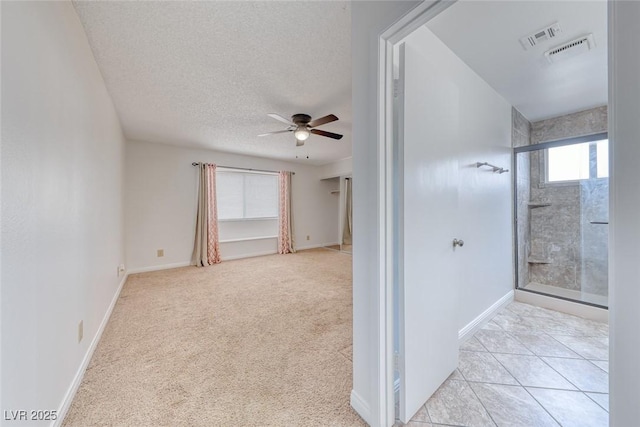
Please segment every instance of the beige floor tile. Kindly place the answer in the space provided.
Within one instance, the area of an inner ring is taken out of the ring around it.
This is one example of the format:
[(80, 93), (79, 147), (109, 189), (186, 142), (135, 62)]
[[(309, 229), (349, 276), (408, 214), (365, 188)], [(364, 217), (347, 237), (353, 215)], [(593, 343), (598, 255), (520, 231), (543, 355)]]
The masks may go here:
[(609, 412), (609, 394), (601, 393), (591, 393), (587, 392), (586, 395), (588, 396), (597, 403), (604, 409), (608, 412)]
[(542, 357), (542, 359), (579, 389), (584, 391), (604, 393), (608, 393), (609, 388), (608, 379), (608, 374), (587, 360), (579, 359), (553, 358), (551, 357)]
[(460, 345), (460, 350), (463, 351), (487, 352), (487, 350), (478, 340), (475, 336), (474, 336), (469, 339)]
[(513, 332), (512, 335), (520, 342), (524, 345), (537, 356), (565, 357), (572, 358), (581, 358), (578, 354), (556, 340), (549, 335), (542, 333), (529, 333)]
[(609, 360), (609, 349), (608, 342), (606, 343), (601, 339), (597, 337), (574, 336), (556, 335), (552, 335), (555, 339), (581, 356), (587, 359), (598, 360)]
[(564, 427), (607, 427), (609, 423), (609, 417), (606, 411), (582, 392), (561, 390), (556, 390), (532, 388), (526, 388), (542, 406)]
[(509, 333), (505, 331), (479, 330), (475, 335), (475, 337), (489, 352), (496, 353), (504, 353), (517, 354), (532, 355), (533, 353), (527, 349), (524, 345), (517, 340)]
[(471, 383), (470, 385), (476, 393), (479, 399), (487, 410), (492, 418), (499, 427), (508, 426), (520, 426), (537, 427), (558, 426), (558, 424), (526, 390), (520, 386), (514, 386), (493, 384)]
[(573, 390), (577, 390), (575, 387), (548, 365), (536, 356), (532, 356), (505, 354), (494, 354), (494, 356), (516, 379), (523, 386), (541, 387), (558, 389)]
[(606, 372), (609, 373), (609, 363), (608, 361), (590, 360), (591, 362)]
[(459, 370), (467, 381), (471, 381), (504, 384), (517, 384), (517, 382), (509, 372), (489, 353), (460, 351)]
[(486, 410), (482, 405), (467, 382), (455, 380), (448, 380), (443, 384), (429, 400), (426, 405), (428, 411), (432, 422), (436, 424), (459, 425), (471, 427), (495, 426)]

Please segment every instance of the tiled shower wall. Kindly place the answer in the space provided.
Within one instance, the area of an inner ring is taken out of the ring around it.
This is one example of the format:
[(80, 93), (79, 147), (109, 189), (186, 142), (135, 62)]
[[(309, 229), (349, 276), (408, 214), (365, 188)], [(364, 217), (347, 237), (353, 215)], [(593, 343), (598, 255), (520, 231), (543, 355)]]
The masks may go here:
[(582, 265), (581, 290), (592, 294), (608, 296), (608, 225), (598, 224), (591, 224), (592, 221), (608, 222), (609, 214), (609, 179), (605, 180), (589, 180), (581, 183), (582, 212), (581, 220), (582, 228), (582, 255), (581, 259)]
[[(537, 151), (522, 155), (517, 166), (519, 171), (530, 170), (530, 174), (520, 173), (518, 179), (518, 217), (519, 255), (518, 263), (519, 287), (530, 282), (578, 290), (601, 295), (607, 295), (607, 237), (608, 227), (604, 225), (593, 225), (591, 221), (608, 221), (608, 180), (586, 180), (576, 183), (545, 184), (542, 151)], [(607, 132), (607, 106), (532, 123), (530, 127), (530, 143), (532, 144), (598, 133)], [(526, 121), (514, 108), (514, 123), (513, 140), (514, 146), (526, 145), (524, 140)], [(526, 202), (551, 205), (546, 207), (527, 209)]]
[(607, 131), (607, 122), (608, 118), (606, 105), (588, 110), (532, 123), (531, 140), (531, 144), (593, 134)]

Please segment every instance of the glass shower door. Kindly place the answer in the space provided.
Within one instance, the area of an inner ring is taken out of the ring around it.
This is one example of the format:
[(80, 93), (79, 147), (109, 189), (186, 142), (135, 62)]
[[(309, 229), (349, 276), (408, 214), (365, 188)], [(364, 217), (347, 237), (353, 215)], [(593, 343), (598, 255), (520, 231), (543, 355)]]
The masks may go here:
[(515, 149), (515, 197), (517, 268), (517, 288), (603, 307), (608, 307), (608, 203), (609, 190), (608, 167), (608, 142), (605, 134), (583, 138), (545, 143)]

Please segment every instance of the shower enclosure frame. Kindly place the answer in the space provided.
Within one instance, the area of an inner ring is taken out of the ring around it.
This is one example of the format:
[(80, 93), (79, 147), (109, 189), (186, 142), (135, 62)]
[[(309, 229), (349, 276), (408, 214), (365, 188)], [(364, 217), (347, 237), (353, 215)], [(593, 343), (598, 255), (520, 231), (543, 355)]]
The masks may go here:
[(512, 164), (513, 204), (513, 213), (514, 257), (513, 261), (514, 267), (514, 289), (531, 293), (541, 295), (603, 309), (609, 310), (607, 306), (571, 298), (519, 287), (519, 258), (518, 213), (518, 205), (517, 201), (518, 193), (518, 182), (517, 154), (536, 151), (542, 151), (546, 149), (583, 143), (599, 141), (608, 139), (608, 132), (601, 132), (593, 134), (550, 141), (513, 148)]

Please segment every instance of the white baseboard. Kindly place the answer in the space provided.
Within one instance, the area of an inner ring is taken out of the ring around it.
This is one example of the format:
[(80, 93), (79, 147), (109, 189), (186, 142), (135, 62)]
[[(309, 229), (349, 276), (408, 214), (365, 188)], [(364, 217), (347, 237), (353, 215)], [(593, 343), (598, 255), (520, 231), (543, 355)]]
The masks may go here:
[(608, 310), (601, 308), (553, 297), (520, 290), (515, 290), (515, 299), (516, 301), (533, 305), (549, 309), (600, 322), (608, 323)]
[(257, 237), (241, 238), (231, 239), (221, 240), (218, 242), (222, 245), (228, 243), (234, 243), (261, 240), (278, 239), (278, 236), (263, 236), (261, 237)]
[(129, 273), (126, 273), (119, 285), (96, 333), (88, 348), (86, 353), (67, 392), (64, 397), (58, 409), (57, 415), (57, 419), (51, 423), (51, 427), (56, 427), (61, 426), (75, 396), (84, 376), (85, 372), (99, 342), (116, 304), (125, 283), (126, 283)]
[[(139, 273), (150, 272), (183, 267), (192, 266), (191, 262), (181, 262), (177, 263), (167, 264), (162, 265), (143, 267), (137, 268), (133, 268), (129, 270), (129, 274), (135, 274)], [(221, 261), (227, 261), (239, 259), (256, 257), (277, 254), (277, 251), (271, 250), (267, 251), (255, 252), (228, 256), (221, 256)], [(307, 247), (302, 249), (308, 249)]]
[(128, 274), (135, 274), (139, 273), (157, 271), (161, 270), (177, 268), (189, 266), (192, 265), (190, 261), (186, 262), (183, 262), (168, 264), (153, 266), (144, 267), (136, 268), (132, 268), (128, 270)]
[(325, 246), (324, 244), (313, 244), (315, 245), (300, 246), (296, 246), (295, 249), (297, 251), (312, 249), (321, 248)]
[(350, 402), (351, 406), (360, 416), (364, 421), (371, 425), (370, 420), (371, 413), (369, 405), (362, 399), (356, 391), (352, 389), (350, 398)]
[(226, 261), (239, 259), (255, 257), (270, 255), (277, 254), (277, 251), (271, 250), (270, 251), (256, 252), (252, 253), (244, 254), (229, 256), (223, 256), (221, 257), (222, 261)]
[(469, 339), (487, 323), (488, 323), (495, 314), (514, 300), (514, 290), (511, 290), (472, 321), (459, 331), (459, 343), (461, 344)]
[(338, 243), (325, 243), (323, 244), (317, 244), (304, 246), (296, 247), (296, 251), (306, 250), (311, 249), (322, 248), (326, 246), (340, 244)]

